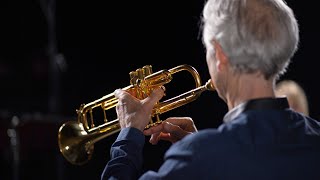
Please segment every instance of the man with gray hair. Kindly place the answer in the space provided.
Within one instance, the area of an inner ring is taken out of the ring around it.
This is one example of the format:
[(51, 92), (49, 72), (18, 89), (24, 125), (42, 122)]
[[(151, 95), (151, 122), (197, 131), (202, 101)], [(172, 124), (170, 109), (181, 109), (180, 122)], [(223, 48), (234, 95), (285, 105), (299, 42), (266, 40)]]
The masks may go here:
[[(154, 90), (150, 96), (140, 101), (124, 90), (115, 90), (115, 96), (120, 100), (116, 109), (120, 123), (121, 130), (111, 149), (111, 157), (102, 174), (101, 179), (218, 179), (222, 180), (247, 179), (261, 180), (290, 179), (306, 179), (311, 180), (320, 178), (318, 171), (320, 159), (320, 123), (316, 120), (290, 109), (286, 98), (276, 97), (274, 90), (276, 80), (284, 73), (297, 49), (299, 38), (299, 29), (294, 14), (284, 1), (280, 0), (207, 0), (203, 12), (203, 41), (206, 48), (206, 58), (211, 80), (215, 87), (219, 96), (228, 105), (228, 112), (224, 117), (222, 125), (215, 129), (206, 129), (197, 131), (192, 119), (187, 117), (175, 117), (169, 118), (159, 125), (146, 130), (144, 128), (149, 122), (153, 105), (163, 97), (164, 92), (161, 88)], [(167, 140), (173, 143), (165, 154), (164, 161), (158, 171), (149, 171), (142, 173), (142, 155), (145, 137), (151, 135), (150, 142), (155, 145), (159, 140)]]

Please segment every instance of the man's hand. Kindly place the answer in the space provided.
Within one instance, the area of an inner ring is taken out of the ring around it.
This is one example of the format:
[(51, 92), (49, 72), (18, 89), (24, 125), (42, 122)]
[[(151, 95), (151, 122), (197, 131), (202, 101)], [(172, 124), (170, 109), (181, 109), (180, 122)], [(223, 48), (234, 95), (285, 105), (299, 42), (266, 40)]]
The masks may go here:
[(152, 127), (146, 130), (144, 130), (144, 134), (147, 135), (151, 135), (151, 137), (149, 141), (151, 144), (157, 144), (159, 140), (164, 140), (169, 141), (173, 143), (177, 141), (178, 141), (184, 137), (189, 134), (192, 134), (193, 132), (197, 132), (197, 128), (196, 128), (192, 119), (188, 117), (173, 117), (167, 119), (157, 126)]
[(151, 117), (152, 110), (155, 104), (162, 98), (164, 94), (164, 90), (161, 88), (157, 88), (146, 98), (142, 100), (140, 100), (131, 95), (130, 93), (120, 89), (115, 90), (114, 94), (115, 94), (116, 99), (117, 97), (119, 101), (116, 107), (116, 110), (119, 121), (121, 128), (132, 127), (136, 128), (142, 131), (142, 133), (144, 129), (150, 121)]

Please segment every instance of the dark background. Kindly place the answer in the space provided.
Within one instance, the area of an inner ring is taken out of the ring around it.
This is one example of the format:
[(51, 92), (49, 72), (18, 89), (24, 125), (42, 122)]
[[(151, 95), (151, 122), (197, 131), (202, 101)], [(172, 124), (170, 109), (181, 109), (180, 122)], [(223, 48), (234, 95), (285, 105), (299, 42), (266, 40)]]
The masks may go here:
[[(209, 77), (205, 60), (205, 52), (201, 41), (200, 22), (201, 12), (204, 0), (184, 1), (180, 0), (146, 1), (92, 1), (32, 0), (3, 0), (0, 5), (0, 100), (0, 146), (1, 156), (0, 179), (99, 179), (105, 164), (109, 159), (109, 148), (117, 135), (113, 135), (96, 143), (92, 159), (83, 166), (72, 165), (65, 160), (59, 150), (57, 138), (59, 127), (68, 120), (76, 120), (76, 110), (81, 104), (90, 102), (112, 92), (116, 89), (129, 85), (129, 72), (148, 64), (153, 66), (154, 71), (169, 69), (182, 64), (189, 64), (197, 69), (204, 83)], [(315, 21), (318, 13), (315, 5), (293, 0), (287, 2), (294, 10), (300, 26), (300, 48), (293, 59), (288, 71), (281, 79), (294, 79), (306, 90), (310, 107), (310, 116), (316, 118), (320, 117), (318, 95), (319, 89), (316, 84), (318, 79), (317, 52), (317, 45), (319, 41), (319, 31)], [(227, 110), (226, 106), (215, 93), (204, 92), (197, 100), (193, 102), (162, 115), (163, 119), (170, 116), (191, 116), (199, 129), (218, 126)], [(157, 169), (161, 163), (163, 154), (170, 144), (163, 141), (155, 146), (149, 145), (147, 136), (145, 150), (145, 169)], [(173, 81), (168, 84), (166, 93), (169, 98), (194, 88), (193, 80), (188, 73), (183, 72), (173, 75)]]

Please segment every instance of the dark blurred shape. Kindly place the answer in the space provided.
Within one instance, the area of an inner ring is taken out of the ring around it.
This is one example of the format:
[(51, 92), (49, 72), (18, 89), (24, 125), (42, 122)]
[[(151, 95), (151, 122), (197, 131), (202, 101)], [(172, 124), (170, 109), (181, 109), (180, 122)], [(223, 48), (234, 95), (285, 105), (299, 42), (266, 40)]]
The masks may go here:
[(0, 138), (1, 161), (0, 166), (4, 174), (1, 174), (1, 179), (15, 180), (26, 179), (50, 179), (54, 180), (61, 179), (64, 173), (63, 163), (61, 163), (60, 153), (57, 144), (57, 135), (58, 129), (62, 122), (71, 118), (48, 115), (40, 113), (26, 113), (19, 116), (13, 115), (9, 120), (9, 116), (5, 117), (3, 115), (6, 113), (2, 113), (1, 122), (8, 122), (1, 125)]

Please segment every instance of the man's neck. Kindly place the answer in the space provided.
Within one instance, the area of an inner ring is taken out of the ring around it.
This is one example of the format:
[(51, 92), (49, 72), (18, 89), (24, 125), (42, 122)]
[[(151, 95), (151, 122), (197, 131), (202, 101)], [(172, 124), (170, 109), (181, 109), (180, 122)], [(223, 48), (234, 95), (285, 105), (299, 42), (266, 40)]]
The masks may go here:
[(265, 80), (263, 76), (259, 73), (255, 73), (257, 74), (243, 74), (235, 76), (234, 77), (234, 78), (229, 81), (233, 82), (228, 85), (232, 86), (228, 88), (229, 90), (230, 91), (226, 93), (226, 96), (228, 108), (230, 110), (242, 103), (251, 99), (263, 98), (270, 97), (275, 97), (274, 91), (273, 88), (273, 83), (274, 83), (273, 79), (267, 80)]

